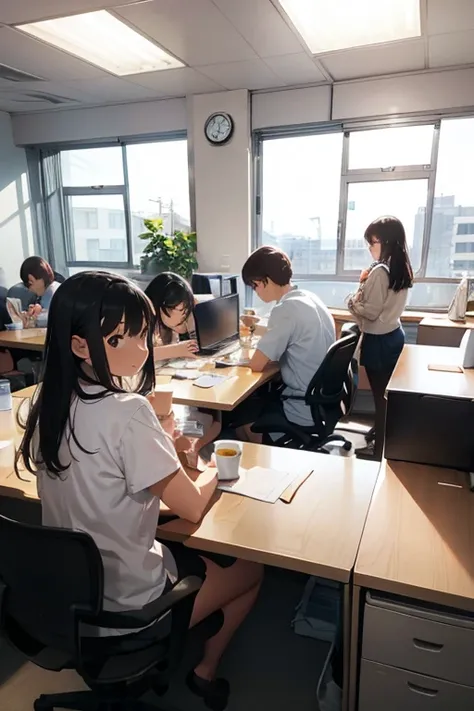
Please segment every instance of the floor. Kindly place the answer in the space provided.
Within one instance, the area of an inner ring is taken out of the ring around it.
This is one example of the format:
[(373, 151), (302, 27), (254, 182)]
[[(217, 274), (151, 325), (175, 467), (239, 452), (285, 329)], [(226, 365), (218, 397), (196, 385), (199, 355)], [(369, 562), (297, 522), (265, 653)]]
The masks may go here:
[[(274, 711), (286, 711), (290, 708), (306, 711), (317, 711), (316, 687), (328, 650), (328, 644), (309, 638), (296, 635), (291, 626), (296, 606), (300, 599), (307, 576), (267, 568), (264, 585), (256, 606), (238, 633), (223, 660), (220, 673), (230, 681), (232, 690), (228, 711), (260, 711), (264, 708), (270, 708)], [(25, 661), (7, 645), (4, 640), (0, 640), (0, 709), (7, 711), (32, 711), (34, 700), (42, 693), (51, 693), (85, 688), (83, 682), (74, 672), (66, 671), (59, 673), (47, 672)], [(158, 699), (151, 691), (145, 700), (166, 710), (193, 711), (205, 710), (203, 703), (189, 692), (183, 682), (186, 672), (192, 667), (195, 650), (190, 649), (184, 664), (165, 697)]]

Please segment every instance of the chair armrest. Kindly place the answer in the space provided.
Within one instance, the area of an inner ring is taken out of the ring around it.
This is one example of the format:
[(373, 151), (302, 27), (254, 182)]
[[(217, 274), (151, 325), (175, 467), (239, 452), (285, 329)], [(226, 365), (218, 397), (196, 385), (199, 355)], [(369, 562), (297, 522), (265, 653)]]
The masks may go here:
[(188, 576), (175, 584), (171, 590), (138, 610), (129, 610), (121, 612), (102, 611), (96, 616), (81, 615), (81, 621), (88, 624), (102, 628), (137, 629), (144, 627), (152, 623), (183, 601), (197, 593), (202, 585), (202, 580), (196, 576)]
[(4, 605), (7, 590), (7, 586), (0, 578), (0, 632), (3, 628), (3, 603)]

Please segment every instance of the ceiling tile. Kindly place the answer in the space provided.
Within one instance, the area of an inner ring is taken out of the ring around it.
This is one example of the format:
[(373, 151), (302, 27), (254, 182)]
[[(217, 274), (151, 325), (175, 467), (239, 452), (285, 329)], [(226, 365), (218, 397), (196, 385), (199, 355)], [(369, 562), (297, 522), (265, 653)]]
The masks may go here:
[(474, 63), (474, 30), (470, 30), (463, 32), (458, 32), (433, 36), (429, 38), (429, 67), (441, 67), (458, 65)]
[(424, 40), (419, 40), (404, 42), (400, 42), (383, 45), (360, 48), (320, 56), (319, 59), (336, 81), (365, 77), (375, 76), (408, 71), (420, 70), (425, 68), (424, 49)]
[(113, 7), (121, 4), (124, 0), (6, 0), (0, 0), (0, 23), (11, 24), (9, 25), (31, 22), (58, 16), (62, 16), (75, 14)]
[(136, 75), (129, 77), (129, 80), (140, 86), (147, 87), (157, 92), (162, 96), (183, 96), (188, 94), (211, 93), (218, 91), (222, 91), (223, 87), (198, 71), (191, 68), (186, 67), (169, 70)]
[(48, 80), (82, 79), (93, 78), (109, 77), (109, 74), (93, 66), (59, 50), (53, 48), (16, 30), (0, 26), (0, 62), (17, 69), (36, 75)]
[(285, 84), (291, 85), (320, 82), (326, 81), (326, 78), (313, 61), (306, 53), (294, 54), (268, 58), (264, 60), (267, 65)]
[(125, 19), (157, 42), (164, 48), (189, 65), (195, 66), (250, 59), (257, 56), (246, 41), (210, 0), (155, 0), (153, 1), (117, 9), (116, 15)]
[(282, 86), (282, 80), (274, 74), (266, 64), (260, 59), (212, 65), (200, 67), (200, 71), (215, 81), (228, 90), (241, 89), (255, 90), (268, 88)]
[(474, 4), (473, 0), (428, 0), (427, 11), (427, 31), (428, 35), (437, 34), (474, 29)]
[(303, 46), (297, 35), (286, 23), (273, 4), (268, 0), (212, 0), (248, 42), (260, 57), (269, 57), (297, 53), (301, 52)]
[(65, 84), (72, 91), (81, 91), (88, 95), (92, 98), (95, 104), (99, 100), (104, 103), (119, 101), (136, 101), (158, 97), (158, 92), (152, 90), (136, 84), (130, 81), (114, 77), (108, 77), (103, 79), (91, 80), (74, 80)]

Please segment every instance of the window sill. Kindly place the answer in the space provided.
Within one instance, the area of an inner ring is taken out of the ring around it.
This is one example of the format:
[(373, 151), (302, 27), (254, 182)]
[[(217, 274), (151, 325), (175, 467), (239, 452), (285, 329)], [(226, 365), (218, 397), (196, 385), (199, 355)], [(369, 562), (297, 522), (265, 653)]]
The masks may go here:
[[(419, 324), (423, 319), (428, 318), (436, 319), (443, 318), (447, 318), (447, 311), (436, 312), (408, 310), (403, 313), (401, 319), (402, 323), (406, 323)], [(355, 322), (355, 317), (346, 309), (329, 308), (329, 310), (336, 322), (343, 321)]]

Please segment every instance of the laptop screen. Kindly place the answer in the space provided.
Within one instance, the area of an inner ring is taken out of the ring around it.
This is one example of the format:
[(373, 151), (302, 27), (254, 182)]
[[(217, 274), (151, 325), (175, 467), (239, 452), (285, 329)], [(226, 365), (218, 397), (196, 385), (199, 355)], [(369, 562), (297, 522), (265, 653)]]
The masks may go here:
[(222, 342), (233, 337), (237, 337), (239, 333), (239, 297), (237, 293), (212, 299), (199, 303), (195, 306), (194, 313), (197, 337), (200, 349), (207, 349), (216, 346)]

